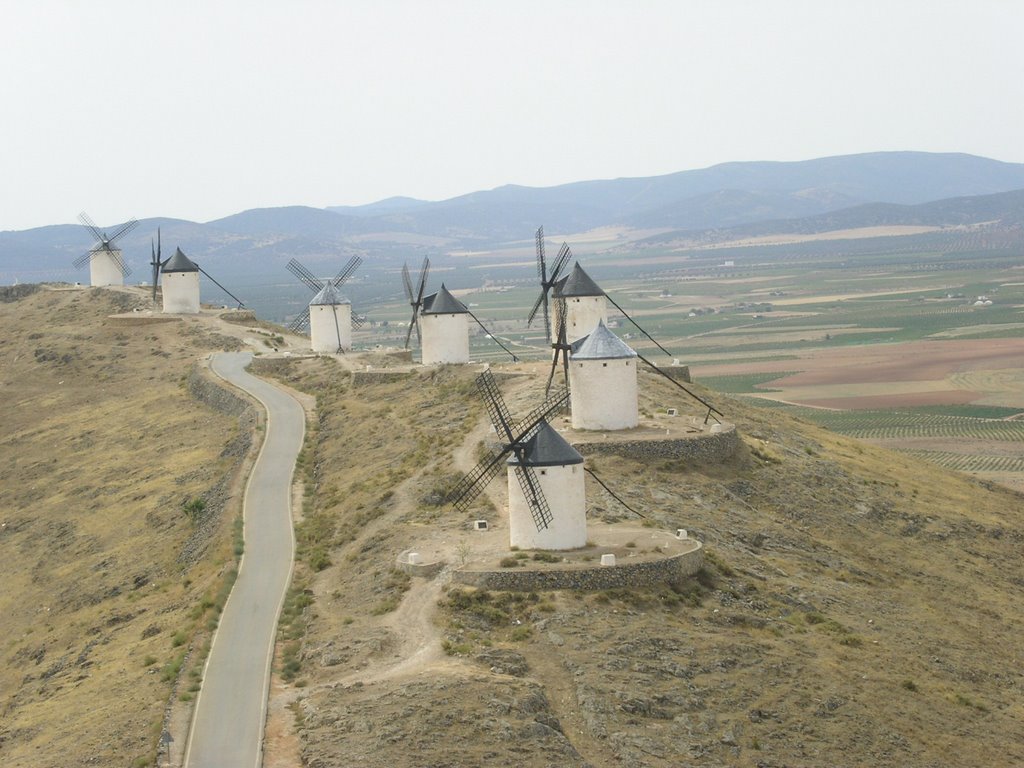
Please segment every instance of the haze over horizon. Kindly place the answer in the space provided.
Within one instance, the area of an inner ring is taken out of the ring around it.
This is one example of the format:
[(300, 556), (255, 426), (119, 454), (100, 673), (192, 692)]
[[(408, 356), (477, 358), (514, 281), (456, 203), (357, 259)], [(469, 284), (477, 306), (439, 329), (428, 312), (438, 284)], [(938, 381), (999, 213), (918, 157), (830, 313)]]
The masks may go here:
[(254, 207), (359, 205), (398, 195), (434, 201), (507, 184), (541, 187), (592, 179), (657, 175), (744, 160), (785, 161), (875, 151), (965, 152), (1008, 162), (1023, 162), (1024, 102), (1012, 89), (1018, 30), (1024, 26), (1024, 5), (985, 0), (970, 7), (951, 2), (734, 3), (719, 5), (651, 0), (635, 4), (572, 1), (477, 4), (453, 0), (427, 4), (389, 0), (371, 5), (301, 2), (142, 5), (116, 0), (91, 5), (47, 0), (7, 7), (0, 61), (13, 73), (0, 87), (6, 114), (20, 116), (4, 125), (0, 231), (72, 222), (83, 208), (103, 227), (133, 217), (169, 216), (204, 222)]

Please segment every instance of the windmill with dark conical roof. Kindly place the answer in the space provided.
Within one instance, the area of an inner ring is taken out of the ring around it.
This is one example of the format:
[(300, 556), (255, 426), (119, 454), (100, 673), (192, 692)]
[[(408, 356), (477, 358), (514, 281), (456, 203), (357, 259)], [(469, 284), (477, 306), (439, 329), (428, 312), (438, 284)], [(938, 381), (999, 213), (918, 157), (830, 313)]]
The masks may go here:
[(419, 335), (421, 346), (421, 362), (425, 365), (449, 363), (460, 364), (469, 362), (469, 310), (463, 303), (454, 297), (442, 282), (440, 290), (423, 298), (419, 316)]
[(176, 248), (175, 253), (161, 265), (162, 285), (162, 305), (164, 313), (198, 314), (200, 310), (199, 266), (182, 252), (180, 248)]
[(187, 257), (179, 247), (172, 256), (165, 260), (161, 259), (160, 229), (156, 241), (152, 248), (151, 265), (153, 273), (152, 295), (155, 302), (158, 285), (162, 285), (162, 312), (169, 314), (198, 314), (200, 310), (200, 289), (199, 274), (203, 274), (221, 290), (237, 302), (239, 308), (244, 307), (244, 303), (204, 270), (194, 261)]
[(574, 342), (571, 346), (569, 357), (569, 376), (571, 396), (571, 421), (574, 429), (595, 430), (618, 430), (636, 427), (639, 422), (638, 404), (637, 353), (599, 321), (597, 327), (588, 335)]
[[(588, 334), (600, 323), (607, 324), (607, 295), (593, 280), (577, 261), (569, 275), (557, 281), (553, 287), (553, 294), (556, 299), (556, 309), (564, 309), (566, 335), (569, 342), (574, 342)], [(555, 319), (561, 323), (560, 316)]]
[(299, 332), (309, 328), (312, 351), (320, 353), (339, 353), (352, 348), (352, 327), (359, 328), (363, 323), (362, 319), (352, 313), (351, 302), (340, 294), (339, 289), (352, 275), (362, 262), (361, 256), (353, 256), (334, 278), (320, 279), (293, 257), (287, 265), (288, 270), (315, 294), (305, 309), (296, 316), (288, 326), (291, 331)]
[(585, 546), (587, 539), (583, 457), (549, 425), (547, 419), (564, 407), (569, 395), (563, 388), (518, 422), (514, 423), (492, 373), (488, 370), (476, 378), (477, 388), (483, 398), (493, 425), (502, 441), (456, 486), (451, 497), (454, 504), (463, 511), (498, 473), (502, 466), (506, 466), (508, 479), (510, 546), (534, 549), (564, 550)]
[(117, 241), (137, 226), (138, 222), (132, 219), (116, 227), (109, 236), (97, 226), (85, 212), (80, 212), (79, 219), (97, 241), (90, 250), (73, 261), (74, 267), (79, 268), (89, 262), (90, 274), (90, 285), (95, 287), (110, 286), (119, 286), (124, 284), (124, 278), (130, 274), (131, 270), (124, 260), (121, 249), (116, 246)]
[(518, 358), (459, 300), (442, 284), (440, 290), (432, 294), (423, 296), (429, 262), (425, 258), (417, 289), (413, 293), (407, 267), (403, 269), (403, 277), (413, 314), (406, 340), (407, 347), (413, 326), (416, 326), (421, 348), (421, 361), (423, 365), (442, 364), (464, 364), (469, 362), (469, 319), (473, 320), (484, 332), (488, 338), (500, 347), (516, 362)]

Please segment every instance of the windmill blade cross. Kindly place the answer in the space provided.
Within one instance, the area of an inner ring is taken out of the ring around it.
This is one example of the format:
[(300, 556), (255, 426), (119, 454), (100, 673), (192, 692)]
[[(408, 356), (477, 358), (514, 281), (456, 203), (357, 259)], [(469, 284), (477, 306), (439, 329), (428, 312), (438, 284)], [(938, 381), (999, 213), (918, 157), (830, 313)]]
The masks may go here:
[(362, 258), (357, 255), (352, 257), (349, 261), (330, 282), (336, 289), (345, 283), (362, 263)]
[(546, 296), (547, 277), (543, 225), (536, 230), (535, 241), (538, 277), (541, 285), (541, 293), (531, 308), (527, 318), (527, 328), (531, 325), (540, 307), (544, 305), (545, 326), (546, 332), (550, 337), (550, 327), (548, 319)]
[(515, 473), (531, 511), (531, 515), (538, 531), (546, 529), (553, 520), (553, 515), (535, 472), (532, 467), (520, 464), (515, 467)]
[(552, 344), (554, 351), (551, 370), (547, 382), (545, 392), (549, 392), (551, 387), (560, 356), (562, 356), (566, 389), (569, 385), (569, 376), (568, 372), (569, 362), (569, 352), (571, 348), (567, 341), (567, 308), (565, 298), (560, 296), (557, 300), (557, 305), (559, 312), (559, 318), (557, 338)]
[(422, 306), (430, 264), (429, 257), (424, 257), (419, 274), (416, 290), (413, 289), (407, 265), (403, 263), (403, 280), (408, 300), (412, 309), (412, 315), (405, 341), (405, 348), (408, 349), (413, 329), (415, 328), (418, 342), (421, 343), (418, 321), (419, 312)]
[(292, 258), (286, 266), (289, 271), (315, 293), (321, 290), (325, 284), (321, 279), (317, 277), (300, 263), (296, 259)]
[(309, 327), (310, 311), (307, 305), (288, 325), (288, 329), (296, 333), (302, 333)]
[(506, 445), (498, 445), (489, 449), (488, 455), (484, 458), (456, 484), (448, 497), (460, 511), (467, 512), (470, 504), (476, 497), (500, 471), (505, 457), (510, 452), (510, 447)]
[(158, 228), (158, 234), (155, 247), (151, 239), (151, 255), (152, 277), (152, 300), (156, 302), (156, 293), (159, 280), (160, 270), (162, 266), (161, 255), (161, 237), (160, 228)]
[(487, 412), (492, 424), (499, 433), (504, 433), (507, 440), (511, 444), (516, 443), (516, 438), (513, 434), (511, 425), (512, 421), (510, 414), (491, 371), (489, 369), (478, 375), (475, 381), (476, 386), (484, 401)]
[(559, 279), (561, 272), (572, 257), (571, 249), (567, 243), (563, 242), (555, 261), (555, 265), (548, 280), (549, 285), (553, 285)]
[(530, 438), (542, 421), (547, 421), (550, 417), (564, 408), (569, 402), (569, 392), (568, 388), (563, 388), (552, 397), (548, 397), (545, 402), (535, 408), (516, 424), (514, 431), (519, 437), (517, 441), (524, 441)]
[(119, 250), (108, 249), (107, 252), (123, 276), (126, 277), (130, 275), (132, 271), (130, 267), (125, 262), (122, 255)]
[(420, 272), (418, 287), (416, 294), (418, 304), (422, 304), (422, 302), (426, 286), (430, 265), (429, 257), (424, 257)]
[(87, 213), (83, 211), (78, 216), (80, 222), (89, 229), (95, 238), (100, 243), (104, 243), (107, 238)]
[(116, 229), (114, 233), (107, 238), (106, 243), (108, 249), (113, 246), (114, 242), (134, 229), (138, 225), (138, 221), (133, 218), (126, 222)]
[(500, 471), (504, 458), (514, 450), (522, 463), (515, 470), (524, 490), (531, 513), (539, 529), (548, 525), (552, 518), (550, 509), (532, 468), (523, 466), (522, 446), (548, 416), (568, 402), (568, 390), (563, 390), (554, 398), (550, 398), (537, 407), (513, 428), (509, 411), (491, 371), (487, 369), (476, 378), (475, 383), (483, 399), (490, 418), (498, 434), (506, 437), (507, 443), (489, 449), (488, 454), (468, 473), (456, 485), (448, 497), (456, 507), (465, 512), (472, 501)]
[(410, 305), (414, 304), (416, 299), (407, 262), (403, 264), (401, 271), (404, 289)]
[(75, 259), (72, 263), (75, 268), (79, 268), (85, 265), (90, 259), (95, 251), (90, 250)]

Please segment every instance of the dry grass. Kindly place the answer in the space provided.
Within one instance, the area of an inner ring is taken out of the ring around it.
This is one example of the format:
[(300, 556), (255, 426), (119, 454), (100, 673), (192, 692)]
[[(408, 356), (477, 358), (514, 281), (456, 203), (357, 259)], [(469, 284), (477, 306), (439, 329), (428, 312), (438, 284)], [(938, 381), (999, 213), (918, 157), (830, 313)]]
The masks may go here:
[[(0, 303), (0, 390), (6, 403), (0, 442), (0, 569), (5, 587), (0, 599), (4, 641), (0, 651), (0, 760), (6, 766), (77, 765), (125, 765), (152, 760), (175, 674), (214, 609), (195, 609), (206, 593), (212, 599), (223, 570), (232, 561), (228, 525), (235, 508), (225, 509), (226, 491), (212, 491), (236, 467), (237, 457), (221, 455), (226, 443), (237, 434), (239, 420), (220, 415), (191, 398), (182, 382), (196, 359), (218, 343), (194, 321), (137, 325), (107, 316), (130, 308), (139, 300), (119, 291), (40, 291), (16, 301)], [(182, 505), (198, 497), (206, 500), (202, 519), (192, 522)]]

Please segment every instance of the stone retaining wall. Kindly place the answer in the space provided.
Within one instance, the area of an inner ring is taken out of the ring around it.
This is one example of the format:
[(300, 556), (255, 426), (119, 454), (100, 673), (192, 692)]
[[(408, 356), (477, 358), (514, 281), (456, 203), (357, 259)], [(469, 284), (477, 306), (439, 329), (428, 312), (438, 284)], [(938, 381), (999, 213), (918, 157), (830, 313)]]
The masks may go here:
[(187, 381), (188, 391), (193, 397), (219, 412), (234, 416), (240, 416), (248, 409), (252, 407), (249, 401), (235, 393), (225, 384), (219, 384), (211, 379), (208, 374), (204, 374), (203, 370), (196, 366), (190, 371)]
[[(680, 365), (676, 366), (659, 366), (658, 370), (675, 380), (687, 383), (692, 383), (689, 367), (686, 365)], [(658, 374), (646, 367), (641, 367), (637, 370), (654, 376)]]
[(512, 591), (534, 591), (560, 589), (583, 590), (597, 590), (615, 588), (645, 587), (663, 583), (674, 583), (695, 574), (703, 565), (703, 549), (699, 542), (695, 542), (697, 548), (691, 551), (659, 560), (636, 563), (624, 563), (613, 566), (598, 566), (582, 569), (547, 569), (541, 570), (503, 569), (499, 571), (478, 571), (456, 570), (451, 573), (454, 582), (485, 589)]
[(685, 459), (700, 463), (721, 463), (734, 456), (740, 446), (740, 438), (734, 425), (725, 424), (719, 433), (703, 433), (692, 437), (657, 440), (620, 441), (596, 440), (592, 442), (572, 442), (573, 447), (583, 455), (604, 455), (611, 454), (641, 459), (661, 458), (666, 459)]

